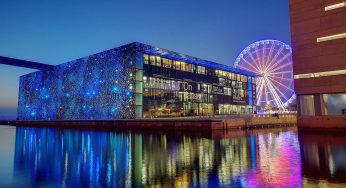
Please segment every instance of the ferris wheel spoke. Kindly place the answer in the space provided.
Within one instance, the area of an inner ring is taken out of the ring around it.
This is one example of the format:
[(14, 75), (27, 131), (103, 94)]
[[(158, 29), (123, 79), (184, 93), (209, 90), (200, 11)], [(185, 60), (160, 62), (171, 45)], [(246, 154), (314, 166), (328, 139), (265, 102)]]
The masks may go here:
[(274, 88), (271, 87), (271, 84), (269, 80), (265, 78), (264, 77), (265, 81), (266, 85), (267, 85), (269, 90), (270, 90), (270, 95), (271, 93), (272, 97), (274, 100), (276, 104), (276, 105), (280, 107), (281, 106), (280, 102), (277, 98), (277, 94)]
[(277, 92), (281, 93), (280, 92), (280, 90), (276, 89), (274, 84), (268, 79), (267, 78), (269, 85), (269, 87), (274, 91), (272, 91), (275, 97), (276, 101), (279, 105), (277, 106), (282, 106), (280, 107), (284, 108), (284, 104), (282, 100), (281, 99), (281, 98)]
[(256, 53), (256, 59), (259, 65), (260, 69), (261, 73), (262, 72), (264, 68), (262, 63), (261, 60), (259, 53), (259, 51), (257, 47), (255, 47), (255, 53), (256, 51), (255, 55)]
[(268, 70), (272, 70), (276, 68), (278, 67), (276, 66), (279, 66), (281, 62), (282, 62), (288, 57), (292, 54), (288, 53), (286, 54), (279, 60), (272, 65), (273, 66), (268, 67)]
[(258, 78), (258, 81), (256, 83), (256, 98), (258, 99), (257, 104), (258, 102), (260, 99), (261, 98), (259, 98), (261, 93), (261, 89), (262, 79), (260, 78)]
[(258, 61), (255, 60), (252, 54), (253, 53), (249, 53), (250, 59), (251, 57), (252, 63), (253, 61), (256, 67), (257, 67), (258, 73), (262, 72), (261, 71), (261, 67), (257, 66), (259, 65)]
[[(270, 80), (273, 87), (277, 92), (279, 92), (282, 97), (286, 100), (288, 100), (286, 96), (285, 96), (283, 92), (282, 94), (282, 91), (274, 84), (273, 83), (270, 79), (267, 80)], [(280, 96), (280, 98), (281, 98), (281, 97)]]
[(284, 104), (281, 99), (279, 95), (278, 95), (271, 82), (268, 78), (265, 78), (266, 83), (268, 84), (268, 88), (269, 88), (272, 95), (274, 99), (277, 104), (277, 106), (281, 107), (282, 109), (286, 109), (284, 108)]
[(262, 63), (264, 68), (265, 66), (265, 60), (266, 52), (265, 54), (266, 49), (266, 45), (264, 42), (262, 49)]
[(256, 94), (258, 100), (257, 101), (257, 105), (261, 105), (260, 104), (262, 100), (262, 98), (263, 94), (262, 96), (263, 91), (264, 79), (262, 78), (261, 77), (258, 85), (260, 86), (256, 88), (257, 92), (257, 96)]
[(283, 68), (288, 67), (286, 66), (291, 66), (292, 64), (292, 62), (287, 62), (289, 63), (286, 63), (280, 66), (275, 68), (276, 69), (272, 69), (271, 71), (268, 72), (274, 72)]
[(272, 44), (272, 45), (269, 52), (268, 56), (265, 63), (265, 67), (267, 67), (273, 53), (273, 51), (275, 44)]
[(250, 72), (258, 72), (256, 70), (250, 69), (243, 66), (239, 66), (238, 64), (238, 67), (236, 67)]
[(285, 85), (283, 85), (283, 84), (279, 82), (274, 79), (272, 79), (269, 77), (270, 80), (278, 84), (286, 89), (291, 91), (294, 92), (294, 90)]
[(259, 70), (257, 66), (256, 67), (254, 66), (244, 58), (241, 58), (244, 62), (254, 69), (256, 71), (251, 71), (254, 72), (259, 72)]
[(269, 69), (269, 66), (270, 68), (272, 64), (275, 63), (278, 57), (281, 53), (284, 48), (283, 45), (276, 53), (273, 58), (274, 59), (271, 59), (268, 65), (265, 70), (267, 73)]
[(264, 79), (262, 78), (258, 78), (260, 79), (257, 87), (258, 89), (257, 96), (256, 94), (258, 101), (257, 99), (257, 104), (258, 106), (260, 102), (262, 97), (263, 87), (264, 83)]
[(267, 87), (268, 86), (264, 85), (264, 89), (266, 102), (269, 101), (268, 96)]

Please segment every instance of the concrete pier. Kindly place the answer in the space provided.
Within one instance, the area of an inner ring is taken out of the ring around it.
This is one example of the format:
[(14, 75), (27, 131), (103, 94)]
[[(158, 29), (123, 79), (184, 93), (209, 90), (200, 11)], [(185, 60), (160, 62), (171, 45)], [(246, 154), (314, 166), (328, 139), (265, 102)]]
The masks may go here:
[(0, 121), (0, 124), (17, 126), (31, 126), (54, 127), (74, 127), (97, 128), (126, 129), (147, 129), (154, 130), (152, 129), (167, 130), (177, 130), (208, 131), (217, 130), (240, 129), (271, 127), (279, 127), (285, 125), (296, 125), (296, 115), (279, 115), (279, 117), (275, 117), (271, 115), (243, 115), (245, 116), (214, 118), (191, 118), (149, 119), (120, 120), (82, 120), (60, 121)]
[(300, 116), (299, 115), (297, 124), (298, 126), (298, 130), (301, 132), (324, 132), (328, 131), (329, 132), (342, 133), (346, 133), (346, 116)]

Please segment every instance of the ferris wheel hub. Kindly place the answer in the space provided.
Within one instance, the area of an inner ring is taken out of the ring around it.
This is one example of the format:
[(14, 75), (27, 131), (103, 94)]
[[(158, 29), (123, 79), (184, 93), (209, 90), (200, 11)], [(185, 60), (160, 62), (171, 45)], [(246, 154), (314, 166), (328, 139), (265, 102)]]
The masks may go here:
[(265, 78), (268, 77), (268, 73), (264, 72), (261, 72), (261, 76)]

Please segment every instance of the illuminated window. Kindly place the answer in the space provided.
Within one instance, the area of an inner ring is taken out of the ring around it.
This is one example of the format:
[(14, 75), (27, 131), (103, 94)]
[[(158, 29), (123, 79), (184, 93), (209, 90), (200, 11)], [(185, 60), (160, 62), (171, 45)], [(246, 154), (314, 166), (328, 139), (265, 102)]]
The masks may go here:
[(224, 94), (230, 96), (232, 95), (232, 89), (227, 87), (224, 87)]
[(226, 82), (224, 78), (219, 78), (219, 85), (224, 86), (226, 85)]
[(156, 66), (161, 66), (161, 57), (157, 56), (156, 57)]
[(195, 69), (195, 65), (191, 64), (189, 64), (189, 72), (194, 72)]
[(241, 81), (241, 77), (240, 79), (241, 75), (237, 74), (236, 75), (236, 79), (237, 81)]
[(162, 58), (162, 67), (169, 68), (173, 67), (172, 66), (172, 60), (166, 59), (167, 58)]
[(206, 74), (206, 68), (202, 66), (197, 66), (197, 73), (200, 74)]
[(247, 77), (243, 75), (241, 75), (241, 81), (243, 82), (247, 82)]
[(201, 84), (201, 91), (204, 93), (212, 93), (212, 86), (208, 84)]
[(150, 56), (150, 65), (156, 65), (155, 60), (155, 56)]
[(149, 64), (149, 56), (146, 54), (143, 55), (144, 63), (145, 64)]
[(181, 67), (180, 69), (181, 62), (177, 61), (174, 61), (173, 64), (173, 68), (177, 70), (181, 70)]
[(227, 78), (230, 79), (231, 79), (231, 73), (229, 72), (227, 72)]
[(188, 71), (188, 64), (184, 62), (181, 62), (181, 70), (184, 71)]
[(212, 86), (210, 85), (208, 85), (208, 93), (212, 93)]

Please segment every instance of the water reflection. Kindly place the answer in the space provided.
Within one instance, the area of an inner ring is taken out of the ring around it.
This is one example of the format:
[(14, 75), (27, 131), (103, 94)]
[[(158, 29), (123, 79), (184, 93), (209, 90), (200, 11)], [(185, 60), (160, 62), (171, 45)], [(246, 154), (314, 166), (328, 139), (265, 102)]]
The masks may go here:
[(342, 186), (346, 187), (346, 136), (328, 135), (304, 134), (299, 134), (299, 139), (301, 144), (302, 160), (302, 165), (304, 180), (304, 185), (308, 186), (319, 187), (329, 187)]
[[(162, 187), (208, 187), (212, 186), (245, 187), (299, 187), (303, 185), (319, 185), (322, 181), (314, 176), (310, 176), (306, 169), (314, 167), (322, 171), (312, 170), (320, 175), (325, 170), (321, 166), (321, 159), (314, 159), (315, 155), (310, 152), (316, 152), (309, 143), (305, 143), (305, 139), (300, 138), (304, 143), (300, 145), (295, 131), (286, 131), (263, 133), (236, 134), (228, 138), (214, 139), (190, 136), (158, 134), (79, 130), (46, 128), (31, 128), (17, 127), (16, 132), (14, 175), (19, 181), (24, 181), (32, 187), (45, 186), (72, 187), (135, 187), (157, 186)], [(330, 175), (334, 177), (345, 174), (345, 164), (340, 157), (345, 157), (345, 146), (342, 151), (337, 149), (329, 149), (327, 154), (333, 156), (331, 164), (328, 159), (328, 165), (333, 167)], [(303, 152), (303, 157), (301, 159), (301, 147)], [(309, 178), (303, 178), (301, 174), (305, 175)]]

